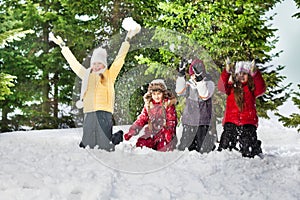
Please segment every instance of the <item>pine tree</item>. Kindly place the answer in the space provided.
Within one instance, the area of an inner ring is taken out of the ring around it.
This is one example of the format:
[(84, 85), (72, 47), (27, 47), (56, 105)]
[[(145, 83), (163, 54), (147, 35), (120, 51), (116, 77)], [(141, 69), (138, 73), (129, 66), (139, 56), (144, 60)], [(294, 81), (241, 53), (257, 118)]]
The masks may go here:
[[(226, 57), (230, 57), (232, 61), (245, 60), (256, 60), (267, 84), (267, 90), (266, 94), (257, 100), (258, 113), (260, 117), (270, 118), (267, 114), (268, 110), (276, 110), (278, 106), (282, 105), (289, 96), (289, 91), (290, 83), (284, 86), (279, 84), (287, 77), (280, 75), (280, 71), (284, 69), (284, 66), (267, 66), (264, 64), (269, 62), (275, 57), (279, 56), (279, 52), (273, 55), (269, 54), (273, 48), (274, 50), (277, 39), (273, 39), (276, 29), (271, 29), (268, 23), (273, 19), (273, 16), (266, 18), (265, 13), (274, 7), (281, 0), (270, 0), (266, 1), (260, 0), (250, 1), (192, 1), (178, 0), (180, 1), (160, 3), (158, 6), (161, 11), (159, 20), (151, 25), (163, 27), (171, 30), (176, 31), (180, 34), (184, 34), (198, 45), (203, 48), (202, 52), (198, 54), (200, 58), (206, 61), (208, 70), (211, 74), (216, 83), (221, 71), (224, 67)], [(225, 102), (225, 97), (216, 91), (214, 98), (214, 123), (222, 118)], [(195, 51), (186, 50), (188, 60), (193, 56), (198, 55)], [(173, 56), (173, 60), (176, 61), (176, 55), (171, 55), (162, 51), (162, 57), (169, 58)], [(165, 39), (171, 37), (166, 33)], [(169, 64), (170, 68), (178, 66)], [(176, 44), (176, 37), (175, 40), (170, 42)], [(204, 50), (209, 56), (204, 55)], [(205, 57), (209, 57), (213, 60), (208, 59)]]
[[(294, 2), (295, 2), (298, 9), (300, 9), (300, 0), (294, 0)], [(294, 14), (293, 17), (295, 17), (299, 19), (300, 17), (300, 12), (298, 12)]]
[[(153, 1), (140, 3), (139, 1), (115, 1), (107, 0), (103, 1), (89, 0), (71, 1), (67, 0), (53, 1), (39, 1), (35, 0), (29, 1), (8, 0), (0, 4), (1, 13), (6, 13), (1, 16), (4, 22), (10, 22), (12, 17), (17, 23), (10, 30), (21, 28), (25, 30), (29, 29), (34, 31), (34, 34), (29, 34), (21, 41), (14, 41), (4, 48), (0, 50), (0, 57), (3, 62), (1, 66), (1, 71), (16, 76), (18, 80), (15, 84), (12, 95), (0, 102), (2, 116), (3, 126), (11, 126), (14, 121), (16, 130), (19, 124), (25, 124), (35, 129), (48, 128), (58, 128), (62, 120), (60, 115), (71, 115), (62, 110), (59, 105), (69, 106), (73, 106), (72, 96), (76, 97), (73, 90), (74, 86), (78, 83), (76, 76), (71, 70), (60, 52), (60, 48), (49, 40), (49, 33), (51, 32), (62, 37), (77, 59), (82, 62), (85, 66), (89, 65), (87, 58), (94, 48), (100, 45), (107, 45), (109, 53), (109, 64), (113, 61), (122, 41), (122, 34), (121, 23), (124, 18), (131, 16), (140, 23), (145, 19), (149, 19), (153, 10)], [(14, 118), (8, 118), (9, 115), (13, 115), (16, 108), (22, 111), (21, 115), (15, 115)], [(112, 42), (108, 42), (113, 35), (117, 36)], [(125, 65), (123, 71), (127, 71)], [(4, 29), (3, 32), (8, 33)]]
[(282, 122), (284, 126), (289, 127), (293, 127), (297, 128), (298, 132), (300, 132), (300, 116), (299, 112), (300, 108), (300, 84), (298, 84), (298, 92), (293, 92), (293, 95), (292, 100), (295, 106), (296, 105), (298, 109), (298, 112), (293, 113), (287, 117), (284, 116), (278, 113), (279, 112), (275, 113), (275, 114), (280, 117), (279, 120), (280, 121)]

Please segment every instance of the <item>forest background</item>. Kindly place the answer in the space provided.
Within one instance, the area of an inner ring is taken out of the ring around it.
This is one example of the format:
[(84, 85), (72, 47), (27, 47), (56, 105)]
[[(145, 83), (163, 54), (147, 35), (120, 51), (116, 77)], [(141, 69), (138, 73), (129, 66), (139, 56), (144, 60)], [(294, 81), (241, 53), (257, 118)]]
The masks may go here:
[[(153, 78), (164, 78), (169, 89), (173, 90), (179, 64), (182, 58), (191, 59), (198, 57), (204, 60), (207, 70), (216, 83), (221, 71), (224, 67), (224, 60), (229, 56), (233, 62), (240, 60), (255, 60), (267, 83), (267, 92), (257, 100), (257, 104), (259, 117), (269, 118), (269, 111), (274, 112), (285, 126), (297, 127), (299, 131), (300, 118), (298, 109), (288, 115), (280, 113), (278, 108), (289, 100), (300, 110), (299, 83), (289, 82), (286, 76), (283, 72), (288, 68), (296, 69), (298, 67), (276, 62), (285, 51), (275, 47), (280, 40), (276, 33), (276, 28), (272, 24), (277, 12), (271, 12), (275, 7), (288, 1), (293, 2), (297, 10), (290, 17), (299, 21), (300, 16), (299, 11), (300, 1), (260, 0), (206, 1), (208, 0), (190, 1), (179, 0), (173, 1), (160, 1), (154, 0), (148, 1), (124, 0), (108, 1), (80, 0), (75, 2), (67, 0), (27, 1), (8, 0), (0, 2), (0, 41), (1, 45), (0, 50), (0, 132), (28, 129), (52, 129), (74, 127), (81, 127), (82, 111), (75, 108), (74, 103), (79, 97), (80, 81), (71, 70), (61, 54), (59, 47), (49, 40), (49, 32), (62, 37), (77, 59), (85, 66), (89, 66), (89, 60), (90, 54), (95, 47), (102, 46), (108, 50), (109, 64), (113, 62), (119, 47), (125, 36), (125, 32), (121, 27), (122, 20), (127, 17), (131, 17), (142, 25), (143, 29), (131, 42), (131, 48), (121, 72), (116, 83), (116, 100), (114, 116), (116, 126), (132, 123), (140, 111), (143, 104), (142, 96), (146, 91), (147, 85)], [(225, 102), (225, 96), (216, 91), (214, 95), (214, 110), (213, 123), (211, 131), (216, 132), (215, 128), (222, 118)], [(177, 107), (179, 118), (185, 100), (180, 98)]]

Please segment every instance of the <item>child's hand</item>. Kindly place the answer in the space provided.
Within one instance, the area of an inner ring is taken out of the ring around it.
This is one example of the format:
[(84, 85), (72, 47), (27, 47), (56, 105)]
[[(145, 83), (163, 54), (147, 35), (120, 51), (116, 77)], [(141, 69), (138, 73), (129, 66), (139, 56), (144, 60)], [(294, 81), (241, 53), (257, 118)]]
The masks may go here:
[(226, 65), (226, 68), (225, 66), (227, 73), (232, 73), (233, 71), (233, 65), (232, 67), (231, 62), (228, 56), (225, 61)]
[(56, 44), (60, 46), (61, 47), (65, 46), (65, 43), (60, 36), (55, 37), (53, 33), (51, 32), (49, 35), (49, 39), (55, 43)]
[(250, 71), (250, 75), (252, 76), (256, 73), (257, 69), (256, 64), (254, 59), (251, 64)]
[(124, 134), (124, 138), (126, 141), (131, 140), (129, 139), (133, 136), (129, 133), (125, 133), (127, 134)]
[(178, 76), (182, 77), (185, 76), (186, 72), (185, 73), (186, 69), (187, 61), (185, 58), (182, 58), (178, 69)]
[(126, 38), (130, 39), (136, 35), (136, 34), (140, 32), (141, 27), (136, 27), (135, 29), (129, 30), (126, 36)]
[(122, 23), (122, 27), (127, 31), (128, 31), (127, 35), (126, 36), (126, 40), (130, 40), (133, 37), (139, 32), (140, 32), (141, 28), (140, 24), (139, 24), (135, 21), (131, 18), (133, 17), (127, 17), (129, 18), (125, 18)]
[(173, 136), (171, 132), (170, 131), (166, 131), (165, 136), (166, 141), (169, 142), (173, 139)]

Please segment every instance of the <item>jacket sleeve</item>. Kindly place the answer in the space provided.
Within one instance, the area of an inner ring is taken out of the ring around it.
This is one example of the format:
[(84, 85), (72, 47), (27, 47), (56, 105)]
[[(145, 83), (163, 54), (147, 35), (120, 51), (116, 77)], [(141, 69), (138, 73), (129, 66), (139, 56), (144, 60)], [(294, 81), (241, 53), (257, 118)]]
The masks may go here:
[(115, 81), (125, 61), (126, 56), (129, 50), (130, 46), (129, 42), (125, 41), (126, 42), (123, 42), (116, 57), (109, 70), (110, 72), (111, 77), (113, 81)]
[(71, 68), (80, 79), (84, 79), (83, 78), (85, 74), (87, 69), (80, 64), (75, 57), (68, 47), (62, 47), (61, 52), (69, 64)]
[(185, 77), (178, 77), (176, 81), (176, 85), (175, 92), (178, 93), (176, 94), (180, 96), (185, 95), (186, 87), (186, 82)]
[(132, 136), (135, 135), (137, 135), (140, 131), (148, 122), (149, 116), (148, 118), (148, 113), (146, 107), (144, 107), (141, 113), (138, 117), (137, 119), (130, 128), (128, 134)]
[(204, 80), (201, 81), (196, 83), (197, 85), (197, 89), (199, 96), (202, 100), (206, 100), (212, 97), (212, 96), (214, 92), (215, 86), (213, 82), (209, 80), (210, 81)]
[(226, 94), (229, 94), (231, 89), (231, 85), (228, 82), (231, 74), (226, 72), (225, 68), (222, 72), (218, 81), (218, 87), (219, 91), (220, 91)]
[(264, 80), (260, 71), (257, 71), (253, 76), (254, 83), (255, 87), (254, 93), (255, 97), (258, 97), (264, 94), (266, 90), (266, 85)]
[(166, 125), (162, 130), (161, 132), (163, 133), (164, 137), (165, 138), (167, 142), (169, 142), (173, 139), (174, 135), (176, 135), (177, 117), (176, 110), (174, 105), (169, 105), (171, 106), (167, 106), (166, 111)]

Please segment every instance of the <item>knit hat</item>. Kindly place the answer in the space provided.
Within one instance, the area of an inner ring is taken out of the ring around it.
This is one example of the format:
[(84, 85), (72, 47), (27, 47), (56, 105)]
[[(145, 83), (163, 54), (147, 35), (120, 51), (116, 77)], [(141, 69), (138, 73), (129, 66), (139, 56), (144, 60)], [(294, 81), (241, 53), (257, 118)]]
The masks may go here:
[(189, 74), (190, 76), (196, 73), (194, 72), (193, 67), (196, 67), (197, 69), (200, 73), (202, 72), (206, 73), (205, 68), (205, 66), (202, 60), (198, 59), (195, 59), (195, 61), (194, 59), (190, 65), (189, 70)]
[(94, 50), (91, 58), (90, 65), (91, 67), (93, 63), (96, 62), (101, 62), (105, 67), (106, 69), (107, 67), (107, 54), (106, 50), (100, 47), (95, 49)]
[(252, 63), (249, 61), (238, 61), (237, 63), (236, 61), (235, 68), (235, 74), (241, 73), (244, 72), (242, 73), (246, 73), (250, 74), (251, 68)]
[(163, 92), (167, 90), (167, 87), (163, 79), (156, 79), (154, 80), (150, 83), (148, 88), (148, 92), (159, 91)]

